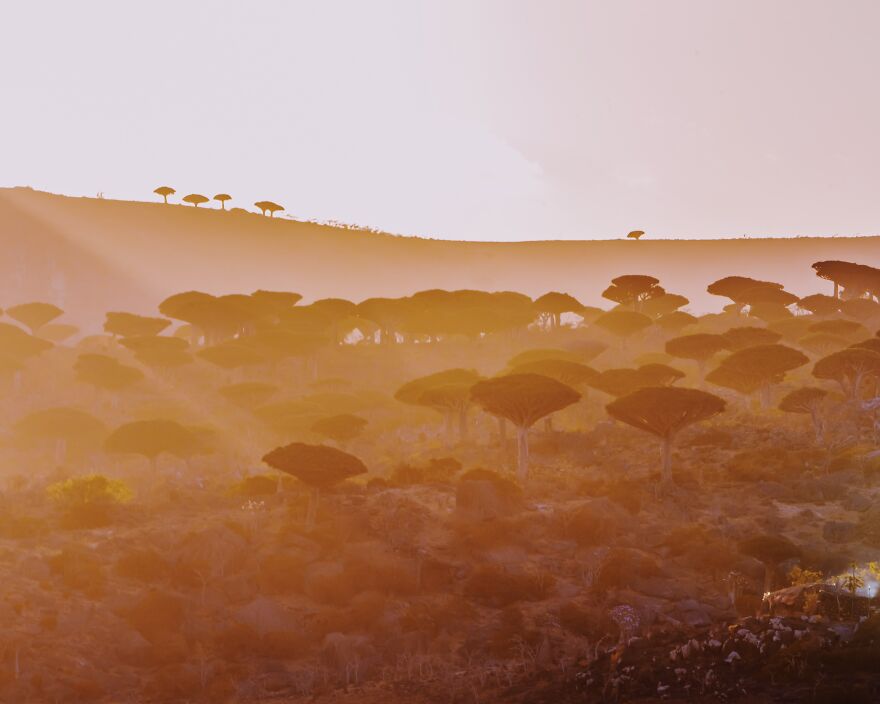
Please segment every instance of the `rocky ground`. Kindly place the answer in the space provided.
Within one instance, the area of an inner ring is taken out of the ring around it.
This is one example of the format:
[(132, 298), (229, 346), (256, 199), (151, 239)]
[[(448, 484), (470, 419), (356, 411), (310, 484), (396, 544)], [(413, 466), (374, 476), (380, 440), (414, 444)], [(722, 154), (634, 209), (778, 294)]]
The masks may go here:
[[(728, 465), (736, 450), (713, 447), (690, 449), (674, 494), (658, 497), (651, 483), (630, 470), (655, 448), (614, 428), (577, 445), (592, 448), (575, 456), (567, 449), (565, 433), (548, 434), (536, 443), (537, 467), (525, 493), (500, 475), (441, 461), (401, 469), (366, 484), (345, 486), (325, 497), (316, 531), (303, 529), (306, 492), (286, 481), (277, 495), (275, 478), (247, 491), (222, 478), (184, 485), (169, 479), (121, 510), (110, 526), (97, 529), (62, 530), (37, 489), (5, 492), (0, 548), (4, 586), (0, 614), (6, 627), (0, 636), (0, 701), (32, 702), (299, 701), (331, 702), (876, 701), (880, 660), (876, 621), (823, 615), (753, 618), (761, 603), (763, 564), (738, 552), (736, 542), (760, 532), (776, 531), (803, 546), (802, 564), (829, 572), (873, 558), (874, 477), (856, 462), (831, 473), (801, 472), (794, 477), (748, 482), (732, 479)], [(740, 574), (738, 593), (731, 601), (730, 572)], [(543, 452), (567, 459), (553, 465), (539, 462)], [(783, 587), (788, 563), (775, 576)]]

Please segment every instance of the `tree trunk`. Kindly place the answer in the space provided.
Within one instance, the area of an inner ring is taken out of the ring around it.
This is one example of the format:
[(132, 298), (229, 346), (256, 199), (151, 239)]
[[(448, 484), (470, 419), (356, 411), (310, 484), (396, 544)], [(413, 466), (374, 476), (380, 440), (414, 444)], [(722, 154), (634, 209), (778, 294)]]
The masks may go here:
[(769, 384), (763, 385), (760, 390), (760, 400), (761, 408), (765, 410), (769, 409), (771, 400), (771, 388)]
[(518, 478), (521, 484), (525, 484), (528, 478), (529, 471), (528, 462), (528, 427), (517, 427), (517, 438), (518, 460), (517, 468)]
[(503, 452), (505, 448), (507, 439), (506, 423), (507, 423), (506, 419), (498, 415), (497, 420), (498, 424), (499, 440), (499, 444)]
[(468, 428), (467, 407), (459, 409), (459, 442), (464, 443), (468, 438)]
[(774, 582), (774, 577), (776, 566), (774, 563), (765, 563), (764, 587), (763, 590), (765, 595), (769, 593), (773, 590)]
[(454, 447), (454, 431), (453, 412), (449, 410), (444, 411), (445, 427), (445, 435), (447, 447)]
[(661, 482), (664, 487), (668, 487), (672, 485), (672, 447), (674, 436), (668, 435), (663, 438), (662, 455)]
[(67, 440), (63, 438), (57, 438), (55, 446), (55, 462), (60, 465), (64, 464), (66, 460), (67, 446)]
[(306, 519), (306, 526), (308, 530), (313, 530), (315, 527), (318, 507), (320, 499), (320, 489), (316, 487), (313, 487), (310, 493)]
[(544, 428), (545, 432), (549, 433), (553, 431), (552, 415), (548, 415), (544, 420)]
[(823, 442), (824, 436), (824, 431), (822, 419), (816, 409), (812, 409), (810, 412), (815, 438), (816, 444), (820, 446)]

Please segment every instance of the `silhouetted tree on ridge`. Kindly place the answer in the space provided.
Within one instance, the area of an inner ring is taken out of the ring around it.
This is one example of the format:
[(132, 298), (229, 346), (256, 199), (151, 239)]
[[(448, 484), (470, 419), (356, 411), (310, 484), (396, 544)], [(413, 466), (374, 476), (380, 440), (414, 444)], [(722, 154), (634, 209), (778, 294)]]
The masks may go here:
[(168, 196), (175, 194), (176, 190), (168, 186), (161, 186), (152, 191), (156, 194), (162, 197), (165, 204), (169, 203), (168, 202)]
[(199, 194), (189, 194), (182, 199), (184, 202), (192, 204), (194, 207), (198, 207), (201, 204), (208, 202), (209, 200), (206, 196)]
[(264, 216), (268, 213), (269, 217), (273, 217), (275, 212), (279, 212), (284, 210), (284, 207), (276, 203), (266, 200), (268, 201), (259, 201), (254, 204), (261, 211)]

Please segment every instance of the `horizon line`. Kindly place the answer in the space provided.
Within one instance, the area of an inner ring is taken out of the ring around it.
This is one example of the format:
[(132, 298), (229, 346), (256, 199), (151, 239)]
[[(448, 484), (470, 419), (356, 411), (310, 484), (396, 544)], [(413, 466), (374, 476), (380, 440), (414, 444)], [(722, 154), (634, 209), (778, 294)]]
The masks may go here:
[[(490, 245), (503, 244), (537, 244), (596, 243), (628, 241), (626, 234), (617, 237), (599, 238), (558, 238), (507, 240), (475, 240), (451, 238), (421, 234), (395, 233), (371, 226), (332, 220), (325, 221), (308, 219), (301, 220), (289, 215), (281, 215), (277, 218), (266, 218), (274, 221), (325, 227), (341, 231), (351, 231), (407, 239), (414, 239), (435, 242)], [(768, 234), (714, 235), (707, 237), (684, 237), (665, 235), (652, 235), (646, 230), (644, 239), (631, 246), (640, 246), (652, 242), (685, 242), (692, 243), (741, 241), (788, 240), (868, 239), (880, 237), (880, 233), (870, 234), (865, 233), (810, 235), (782, 234)], [(166, 203), (159, 201), (116, 198), (106, 198), (101, 194), (93, 196), (58, 193), (25, 185), (0, 186), (0, 191), (29, 191), (38, 194), (62, 198), (141, 205), (176, 206), (187, 208), (195, 207), (182, 203)], [(201, 212), (232, 213), (235, 209), (227, 210), (206, 206)], [(265, 218), (261, 213), (236, 206), (238, 211)]]

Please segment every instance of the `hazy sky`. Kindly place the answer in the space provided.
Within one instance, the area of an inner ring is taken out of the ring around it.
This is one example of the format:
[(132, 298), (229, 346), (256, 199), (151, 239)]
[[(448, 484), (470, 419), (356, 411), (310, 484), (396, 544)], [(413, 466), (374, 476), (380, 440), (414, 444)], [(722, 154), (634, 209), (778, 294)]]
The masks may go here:
[(880, 5), (876, 0), (602, 0), (278, 0), (121, 2), (6, 0), (0, 30), (4, 93), (0, 115), (0, 185), (26, 185), (61, 193), (150, 200), (152, 188), (165, 183), (184, 193), (232, 193), (235, 205), (250, 207), (256, 199), (276, 199), (296, 218), (334, 219), (399, 232), (458, 239), (608, 238), (638, 227), (658, 237), (876, 233), (880, 202), (880, 94), (878, 88)]

